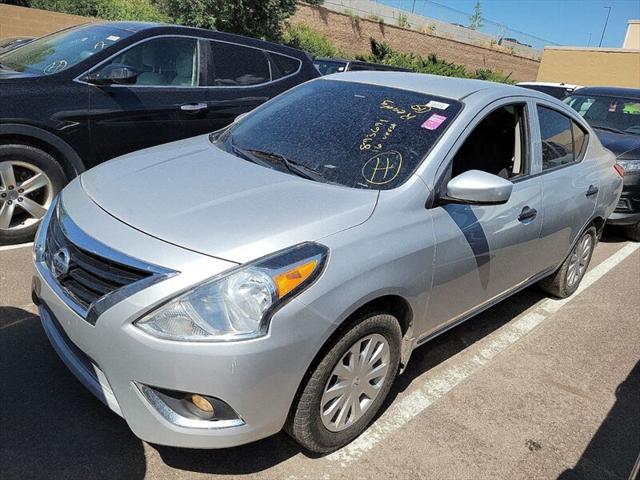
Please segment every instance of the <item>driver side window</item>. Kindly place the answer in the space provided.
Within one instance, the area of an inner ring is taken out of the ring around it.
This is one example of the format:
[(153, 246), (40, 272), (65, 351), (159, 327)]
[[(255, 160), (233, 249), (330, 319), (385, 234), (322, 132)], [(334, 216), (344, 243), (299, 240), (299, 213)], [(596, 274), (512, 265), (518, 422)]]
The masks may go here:
[(157, 86), (199, 86), (199, 60), (197, 44), (197, 40), (193, 38), (168, 37), (150, 39), (123, 52), (105, 65), (124, 65), (134, 70), (138, 75), (134, 85)]
[(478, 170), (500, 176), (506, 179), (511, 179), (528, 173), (528, 139), (526, 125), (526, 107), (524, 103), (518, 103), (499, 107), (486, 116), (472, 131), (458, 151), (453, 159), (451, 177), (453, 178), (469, 170)]

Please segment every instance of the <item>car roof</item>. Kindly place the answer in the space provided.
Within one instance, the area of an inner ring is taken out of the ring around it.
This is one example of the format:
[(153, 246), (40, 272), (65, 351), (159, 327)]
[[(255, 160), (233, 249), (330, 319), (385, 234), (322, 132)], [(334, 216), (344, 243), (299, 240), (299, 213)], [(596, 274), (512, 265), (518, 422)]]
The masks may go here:
[(576, 93), (580, 95), (611, 96), (620, 96), (625, 97), (640, 98), (640, 89), (633, 88), (615, 87), (583, 87)]
[(408, 72), (380, 71), (356, 71), (332, 74), (322, 78), (326, 79), (356, 82), (414, 91), (420, 93), (460, 100), (478, 91), (491, 89), (495, 94), (510, 95), (519, 95), (547, 97), (533, 90), (501, 83), (486, 81)]
[(111, 21), (107, 22), (97, 22), (83, 25), (86, 26), (98, 24), (103, 24), (112, 26), (116, 28), (133, 32), (137, 32), (151, 28), (165, 25), (165, 24), (154, 22), (128, 21)]
[(580, 85), (570, 84), (565, 83), (561, 82), (535, 82), (532, 81), (528, 82), (519, 82), (515, 85), (522, 86), (538, 86), (555, 87), (567, 89), (571, 89), (582, 88)]

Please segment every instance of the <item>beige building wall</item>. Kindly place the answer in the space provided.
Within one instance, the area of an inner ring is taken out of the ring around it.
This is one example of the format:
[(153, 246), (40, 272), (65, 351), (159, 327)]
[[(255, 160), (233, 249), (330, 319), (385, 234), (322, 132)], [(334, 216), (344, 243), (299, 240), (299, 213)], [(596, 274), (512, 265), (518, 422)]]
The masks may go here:
[(636, 19), (628, 20), (628, 24), (625, 38), (623, 44), (623, 48), (628, 49), (640, 49), (640, 20)]
[(23, 36), (38, 37), (72, 26), (93, 21), (94, 19), (86, 17), (47, 11), (43, 10), (20, 7), (4, 4), (0, 4), (0, 38)]
[(640, 88), (640, 49), (622, 49), (563, 47), (545, 47), (537, 77), (537, 81), (552, 82), (561, 82), (589, 86), (611, 86)]

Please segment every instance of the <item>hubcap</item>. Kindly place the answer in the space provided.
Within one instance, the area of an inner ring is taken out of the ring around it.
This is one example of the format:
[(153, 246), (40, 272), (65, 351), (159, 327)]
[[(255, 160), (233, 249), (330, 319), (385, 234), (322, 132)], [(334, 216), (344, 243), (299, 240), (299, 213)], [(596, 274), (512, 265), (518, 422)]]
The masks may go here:
[(13, 231), (25, 228), (39, 222), (46, 212), (53, 198), (53, 186), (49, 178), (43, 171), (31, 164), (19, 161), (1, 161), (0, 166), (0, 231)]
[(588, 265), (593, 246), (593, 237), (589, 234), (585, 234), (581, 240), (577, 244), (574, 248), (571, 254), (567, 275), (567, 284), (570, 288), (576, 285), (583, 277)]
[(355, 342), (337, 363), (333, 370), (325, 387), (320, 404), (320, 415), (324, 426), (329, 430), (335, 432), (344, 430), (359, 420), (375, 400), (383, 387), (389, 367), (390, 359), (390, 351), (388, 341), (381, 334), (371, 334)]

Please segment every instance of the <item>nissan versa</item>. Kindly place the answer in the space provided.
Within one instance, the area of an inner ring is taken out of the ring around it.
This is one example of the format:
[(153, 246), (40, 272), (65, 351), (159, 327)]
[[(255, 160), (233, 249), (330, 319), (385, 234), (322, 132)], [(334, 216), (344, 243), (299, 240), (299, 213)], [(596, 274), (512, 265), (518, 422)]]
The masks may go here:
[(622, 188), (621, 170), (576, 111), (544, 94), (512, 86), (408, 73), (352, 72), (319, 78), (284, 93), (219, 131), (126, 155), (83, 173), (63, 190), (41, 225), (36, 240), (33, 292), (47, 336), (65, 363), (90, 390), (123, 418), (140, 438), (154, 443), (184, 447), (217, 448), (244, 444), (284, 430), (310, 451), (329, 452), (354, 439), (376, 415), (413, 349), (526, 286), (538, 281), (550, 293), (563, 298), (577, 291), (607, 216), (613, 211)]

